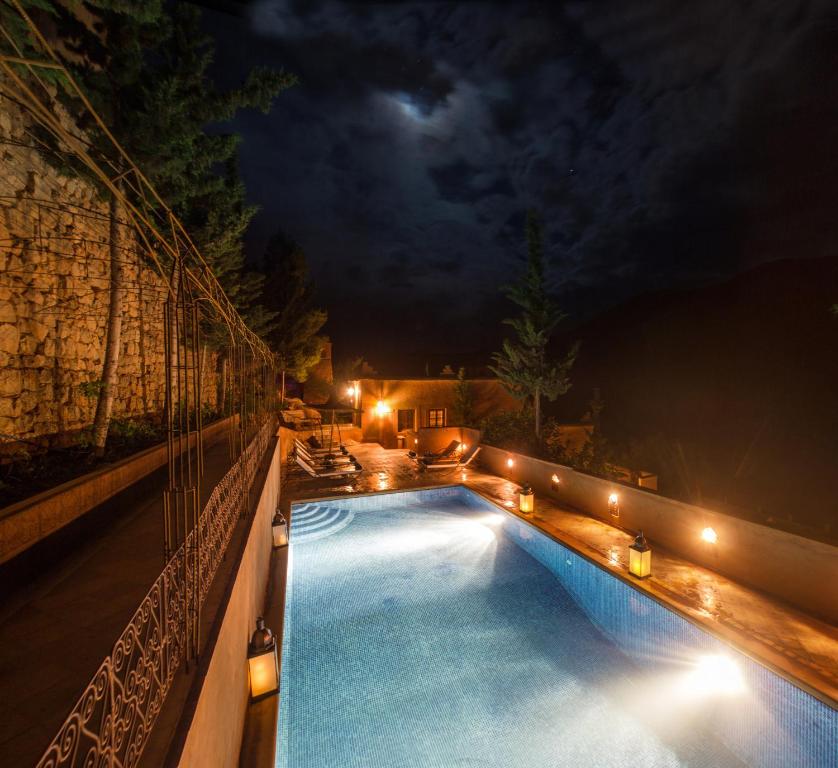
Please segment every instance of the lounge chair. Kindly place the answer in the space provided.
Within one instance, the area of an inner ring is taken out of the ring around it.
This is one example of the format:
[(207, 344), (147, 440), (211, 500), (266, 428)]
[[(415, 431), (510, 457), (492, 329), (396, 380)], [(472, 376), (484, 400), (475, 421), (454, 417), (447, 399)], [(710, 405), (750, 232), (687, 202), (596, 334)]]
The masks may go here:
[(420, 468), (429, 469), (463, 468), (468, 466), (481, 450), (481, 446), (478, 445), (472, 449), (467, 456), (463, 454), (454, 457), (437, 459), (424, 459), (420, 460)]
[(330, 467), (318, 466), (313, 466), (306, 461), (300, 454), (295, 456), (296, 463), (311, 476), (317, 478), (341, 477), (360, 472), (362, 468), (357, 462), (349, 464), (334, 465)]
[(319, 454), (313, 455), (303, 447), (295, 443), (294, 449), (294, 453), (303, 457), (310, 465), (315, 466), (323, 465), (327, 466), (336, 465), (347, 463), (355, 463), (357, 459), (351, 454)]
[(420, 463), (426, 460), (441, 460), (448, 459), (452, 457), (456, 457), (460, 444), (459, 440), (452, 440), (442, 451), (436, 452), (427, 452), (420, 457), (415, 451), (408, 451), (408, 457)]
[(346, 456), (350, 455), (345, 446), (341, 446), (333, 448), (329, 448), (313, 449), (306, 444), (296, 439), (294, 445), (294, 450), (298, 450), (313, 458), (322, 458), (332, 456), (340, 457), (341, 455)]

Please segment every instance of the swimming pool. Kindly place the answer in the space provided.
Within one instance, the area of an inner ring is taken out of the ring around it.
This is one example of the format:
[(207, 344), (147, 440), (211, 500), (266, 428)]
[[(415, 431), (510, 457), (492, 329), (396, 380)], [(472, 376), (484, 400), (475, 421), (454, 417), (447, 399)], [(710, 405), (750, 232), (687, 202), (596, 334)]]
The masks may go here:
[(291, 543), (283, 641), (277, 765), (286, 768), (401, 768), (609, 766), (765, 766), (838, 768), (838, 713), (530, 526), (461, 486), (435, 489), (296, 504), (292, 508)]

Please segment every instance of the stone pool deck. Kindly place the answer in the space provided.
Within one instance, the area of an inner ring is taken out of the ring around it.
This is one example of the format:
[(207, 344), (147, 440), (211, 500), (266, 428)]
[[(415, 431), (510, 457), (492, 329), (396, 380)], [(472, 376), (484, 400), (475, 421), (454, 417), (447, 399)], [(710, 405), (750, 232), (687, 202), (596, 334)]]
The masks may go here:
[[(509, 511), (533, 523), (553, 537), (712, 634), (765, 665), (834, 708), (838, 709), (838, 628), (811, 617), (778, 600), (737, 583), (714, 572), (671, 555), (653, 545), (653, 575), (642, 582), (627, 574), (628, 545), (634, 540), (629, 533), (575, 511), (548, 498), (536, 497), (534, 515), (520, 515), (517, 508), (517, 484), (471, 467), (464, 471), (449, 469), (422, 472), (403, 450), (386, 450), (375, 444), (353, 444), (350, 449), (365, 469), (347, 482), (311, 478), (290, 461), (283, 466), (282, 506), (287, 513), (291, 503), (306, 499), (347, 496), (461, 483)], [(281, 600), (273, 604), (271, 613), (281, 610)]]

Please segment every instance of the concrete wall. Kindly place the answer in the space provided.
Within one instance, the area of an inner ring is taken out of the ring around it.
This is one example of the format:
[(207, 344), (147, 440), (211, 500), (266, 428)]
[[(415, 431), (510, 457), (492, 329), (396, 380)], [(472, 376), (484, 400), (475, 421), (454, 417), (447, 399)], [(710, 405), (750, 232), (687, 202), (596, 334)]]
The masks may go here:
[(279, 500), (282, 450), (277, 440), (240, 563), (233, 577), (234, 583), (224, 612), (221, 626), (201, 689), (196, 707), (178, 764), (184, 768), (224, 768), (237, 765), (249, 698), (249, 688), (247, 664), (247, 648), (257, 615), (261, 615), (268, 583), (270, 559), (272, 548), (271, 521)]
[[(365, 440), (377, 442), (387, 448), (398, 447), (398, 429), (398, 409), (414, 410), (414, 429), (428, 428), (428, 410), (442, 408), (446, 410), (446, 426), (455, 426), (453, 412), (457, 379), (451, 377), (443, 379), (363, 379), (359, 380), (360, 392), (361, 423)], [(497, 379), (471, 379), (469, 383), (473, 396), (473, 413), (475, 423), (493, 413), (503, 410), (520, 410), (522, 402), (510, 396)], [(377, 415), (375, 408), (380, 399), (392, 410), (389, 414), (382, 416)]]
[[(0, 510), (0, 563), (9, 560), (148, 475), (165, 464), (168, 456), (167, 445), (162, 443), (114, 464), (87, 474)], [(231, 419), (227, 418), (209, 425), (204, 431), (205, 445), (209, 445), (226, 435)], [(194, 435), (189, 444), (194, 446)]]
[[(649, 491), (589, 476), (565, 467), (484, 445), (477, 461), (489, 471), (517, 482), (529, 482), (536, 492), (536, 510), (539, 495), (543, 495), (604, 521), (632, 531), (642, 529), (653, 545), (660, 545), (675, 554), (775, 596), (833, 624), (838, 624), (838, 547), (832, 546), (696, 506), (665, 498)], [(619, 495), (620, 516), (616, 520), (609, 514), (608, 499), (611, 492)], [(710, 544), (702, 540), (701, 531), (711, 526), (718, 535), (717, 544)], [(554, 474), (559, 479), (558, 485), (550, 482)], [(510, 469), (507, 465), (509, 457), (515, 464)]]

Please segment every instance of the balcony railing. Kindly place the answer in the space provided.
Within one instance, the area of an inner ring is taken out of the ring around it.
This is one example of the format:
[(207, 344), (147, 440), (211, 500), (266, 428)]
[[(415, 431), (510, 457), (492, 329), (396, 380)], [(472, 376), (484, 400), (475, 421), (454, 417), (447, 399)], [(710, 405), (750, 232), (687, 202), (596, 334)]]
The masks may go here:
[(275, 430), (274, 419), (269, 419), (213, 491), (198, 521), (201, 568), (196, 585), (186, 555), (195, 544), (196, 531), (192, 530), (167, 563), (115, 644), (110, 655), (103, 661), (38, 763), (38, 768), (79, 768), (83, 766), (126, 768), (137, 765), (177, 672), (185, 657), (188, 612), (203, 605), (247, 500), (248, 493)]

